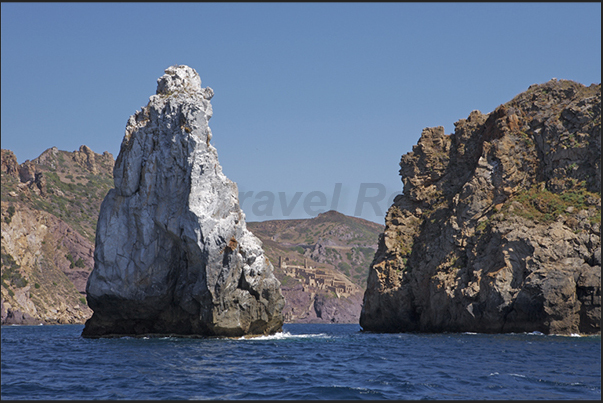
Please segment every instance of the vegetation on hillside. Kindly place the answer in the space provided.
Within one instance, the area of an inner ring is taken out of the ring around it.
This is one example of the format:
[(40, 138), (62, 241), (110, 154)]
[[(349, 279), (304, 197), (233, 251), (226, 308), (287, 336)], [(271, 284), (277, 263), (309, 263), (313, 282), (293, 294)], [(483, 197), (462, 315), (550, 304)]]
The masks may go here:
[(54, 163), (49, 163), (47, 158), (43, 164), (35, 164), (36, 173), (41, 173), (44, 183), (44, 192), (34, 189), (35, 183), (26, 188), (17, 177), (2, 172), (2, 182), (1, 199), (2, 203), (20, 202), (36, 210), (43, 210), (61, 219), (87, 239), (93, 244), (100, 205), (106, 194), (113, 186), (113, 163), (102, 159), (96, 164), (98, 171), (94, 172), (74, 160), (72, 152), (58, 151), (55, 156), (49, 153)]

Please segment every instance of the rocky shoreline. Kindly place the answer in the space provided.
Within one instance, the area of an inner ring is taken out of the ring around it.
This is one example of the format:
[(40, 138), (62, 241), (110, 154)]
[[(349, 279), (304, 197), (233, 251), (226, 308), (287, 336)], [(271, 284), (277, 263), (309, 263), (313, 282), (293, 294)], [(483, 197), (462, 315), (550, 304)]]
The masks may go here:
[[(200, 80), (180, 90), (165, 79), (147, 107), (130, 117), (122, 148), (124, 153), (118, 160), (116, 179), (120, 186), (112, 191), (110, 210), (131, 209), (135, 222), (126, 223), (123, 215), (119, 233), (139, 228), (143, 233), (121, 239), (133, 254), (145, 252), (155, 240), (181, 246), (176, 247), (184, 257), (198, 240), (190, 242), (198, 231), (180, 224), (167, 211), (180, 202), (163, 203), (161, 200), (168, 192), (141, 190), (141, 182), (150, 189), (188, 181), (171, 174), (176, 168), (185, 173), (202, 166), (201, 171), (213, 172), (214, 179), (193, 184), (212, 187), (225, 193), (216, 199), (233, 201), (210, 212), (200, 207), (212, 201), (179, 194), (177, 197), (198, 203), (197, 217), (220, 216), (229, 222), (222, 227), (218, 220), (204, 221), (214, 234), (202, 255), (212, 255), (213, 267), (235, 267), (204, 276), (213, 282), (209, 288), (188, 286), (196, 297), (181, 290), (187, 289), (185, 277), (200, 279), (201, 271), (180, 276), (164, 273), (163, 279), (143, 280), (130, 265), (106, 264), (111, 253), (97, 247), (102, 280), (95, 281), (90, 302), (99, 312), (86, 331), (90, 338), (123, 334), (155, 335), (156, 320), (135, 322), (127, 311), (134, 314), (146, 303), (130, 305), (125, 311), (123, 295), (113, 302), (103, 295), (118, 283), (137, 302), (144, 289), (179, 283), (178, 298), (169, 290), (160, 304), (164, 323), (190, 323), (186, 309), (201, 317), (195, 306), (213, 300), (205, 316), (223, 337), (244, 336), (247, 325), (240, 326), (238, 319), (219, 319), (231, 307), (259, 303), (270, 313), (252, 333), (274, 332), (289, 318), (297, 323), (353, 323), (362, 304), (360, 324), (367, 332), (476, 332), (476, 333), (541, 332), (546, 334), (600, 334), (600, 84), (588, 87), (563, 79), (532, 86), (488, 115), (475, 111), (455, 124), (455, 133), (447, 135), (441, 127), (426, 128), (413, 151), (402, 156), (399, 169), (405, 192), (396, 198), (385, 217), (385, 229), (370, 265), (366, 293), (330, 300), (328, 293), (314, 295), (291, 279), (290, 285), (276, 285), (286, 274), (271, 266), (262, 248), (267, 247), (273, 262), (279, 256), (299, 257), (295, 253), (336, 268), (369, 267), (368, 251), (351, 250), (337, 259), (328, 241), (315, 239), (297, 251), (276, 243), (265, 228), (279, 223), (253, 223), (265, 240), (263, 247), (246, 228), (243, 213), (235, 207), (236, 186), (221, 174), (207, 121), (211, 116), (212, 89), (200, 87)], [(100, 202), (113, 184), (114, 157), (105, 151), (101, 156), (85, 146), (71, 153), (48, 148), (38, 159), (19, 164), (10, 150), (2, 150), (2, 325), (83, 324), (94, 313), (87, 304), (86, 285), (95, 262), (94, 236), (101, 237), (101, 244), (110, 243), (115, 231), (107, 229), (113, 213), (98, 221), (101, 235), (95, 233)], [(172, 158), (168, 173), (156, 162), (173, 152), (161, 149), (157, 132), (163, 130), (183, 145)], [(348, 236), (354, 232), (339, 226), (347, 219), (333, 213), (317, 218), (332, 226), (323, 230)], [(142, 205), (150, 204), (155, 211), (152, 226), (159, 216), (166, 233), (166, 239), (144, 229), (151, 225)], [(133, 322), (115, 334), (114, 321)], [(262, 281), (273, 296), (263, 300)], [(121, 267), (121, 274), (109, 274), (109, 267)], [(182, 101), (190, 101), (191, 110), (181, 110)], [(199, 325), (206, 338), (215, 332)], [(180, 328), (180, 332), (196, 338), (191, 329)], [(189, 258), (173, 257), (185, 267)], [(288, 238), (302, 236), (287, 229)], [(282, 296), (291, 301), (284, 310)], [(163, 261), (173, 258), (161, 252)], [(229, 324), (221, 328), (217, 324), (221, 320)], [(162, 298), (147, 301), (153, 305)]]

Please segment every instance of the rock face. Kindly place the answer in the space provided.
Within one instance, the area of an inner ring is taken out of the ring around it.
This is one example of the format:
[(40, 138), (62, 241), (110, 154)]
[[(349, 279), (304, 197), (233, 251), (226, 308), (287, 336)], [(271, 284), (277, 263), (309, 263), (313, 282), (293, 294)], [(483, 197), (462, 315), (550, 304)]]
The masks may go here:
[(87, 276), (85, 268), (70, 267), (65, 255), (74, 256), (87, 264), (92, 261), (92, 245), (78, 233), (74, 231), (64, 222), (46, 211), (34, 210), (23, 204), (6, 205), (2, 204), (2, 298), (1, 321), (2, 325), (15, 324), (21, 325), (44, 324), (66, 324), (83, 323), (93, 312), (88, 308), (82, 294)]
[(346, 324), (357, 324), (361, 310), (363, 293), (362, 291), (340, 298), (329, 293), (323, 292), (315, 292), (299, 284), (292, 286), (282, 286), (282, 291), (286, 299), (287, 304), (284, 309), (285, 319), (285, 323), (313, 323)]
[(396, 198), (385, 219), (386, 226), (370, 270), (360, 320), (363, 330), (390, 332), (541, 332), (547, 334), (600, 334), (601, 306), (601, 243), (600, 239), (601, 183), (601, 85), (586, 87), (575, 82), (552, 80), (542, 85), (535, 85), (487, 115), (475, 111), (455, 124), (455, 133), (446, 136), (442, 127), (425, 129), (417, 145), (400, 162), (404, 193)]
[(216, 150), (210, 143), (212, 134), (207, 122), (212, 116), (211, 98), (214, 92), (209, 88), (201, 88), (201, 81), (196, 71), (188, 66), (171, 66), (158, 81), (156, 95), (151, 96), (148, 104), (129, 119), (114, 170), (115, 189), (110, 190), (102, 204), (97, 226), (94, 268), (87, 283), (88, 303), (94, 312), (83, 331), (83, 336), (90, 337), (121, 335), (168, 334), (214, 336), (236, 336), (274, 333), (282, 329), (284, 300), (272, 266), (263, 253), (261, 242), (246, 227), (244, 214), (239, 207), (237, 186), (222, 173)]
[[(36, 159), (19, 164), (12, 151), (3, 149), (1, 154), (2, 198), (1, 212), (2, 240), (1, 324), (67, 324), (84, 323), (93, 313), (86, 304), (85, 291), (87, 279), (93, 267), (94, 231), (101, 203), (108, 190), (114, 164), (114, 159), (110, 153), (96, 154), (83, 145), (78, 152), (61, 151), (54, 147), (47, 149)], [(86, 153), (93, 165), (78, 162), (81, 153)]]

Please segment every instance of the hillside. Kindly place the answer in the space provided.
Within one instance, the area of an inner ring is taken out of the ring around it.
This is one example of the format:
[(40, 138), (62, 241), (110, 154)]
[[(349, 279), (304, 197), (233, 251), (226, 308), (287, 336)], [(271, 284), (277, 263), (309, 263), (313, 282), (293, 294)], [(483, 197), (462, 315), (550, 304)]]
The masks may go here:
[(396, 332), (407, 331), (436, 332), (541, 332), (547, 334), (600, 333), (601, 307), (601, 85), (587, 86), (570, 81), (554, 79), (546, 83), (533, 86), (487, 115), (477, 111), (455, 123), (455, 132), (447, 136), (442, 127), (424, 129), (418, 144), (400, 159), (400, 171), (405, 188), (387, 212), (386, 227), (370, 270), (360, 323), (365, 330)]
[[(275, 268), (276, 277), (281, 281), (283, 294), (286, 300), (284, 311), (287, 322), (300, 322), (357, 323), (358, 319), (369, 266), (375, 252), (379, 233), (383, 231), (383, 226), (360, 218), (347, 216), (335, 211), (328, 211), (310, 219), (273, 220), (269, 221), (247, 223), (248, 228), (262, 240), (264, 250)], [(334, 286), (320, 284), (323, 271), (325, 277), (332, 280)], [(305, 266), (314, 270), (286, 270), (292, 266)], [(341, 284), (341, 290), (337, 289), (336, 284)], [(347, 284), (348, 291), (344, 291)]]
[(2, 288), (2, 324), (73, 323), (83, 323), (92, 313), (86, 304), (85, 293), (86, 282), (93, 265), (93, 257), (96, 222), (101, 203), (108, 190), (113, 186), (112, 173), (114, 161), (111, 153), (97, 154), (83, 145), (79, 150), (73, 152), (61, 151), (54, 147), (45, 151), (36, 159), (19, 164), (14, 154), (9, 150), (2, 150), (1, 169)]

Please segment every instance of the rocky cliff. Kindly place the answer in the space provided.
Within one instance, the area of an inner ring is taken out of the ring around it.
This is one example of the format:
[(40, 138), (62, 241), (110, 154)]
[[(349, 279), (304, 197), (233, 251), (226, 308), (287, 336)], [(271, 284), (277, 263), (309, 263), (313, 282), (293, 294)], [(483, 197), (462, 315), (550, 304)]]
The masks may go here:
[(222, 173), (216, 150), (210, 143), (212, 134), (207, 122), (212, 116), (211, 98), (214, 92), (209, 88), (202, 88), (199, 76), (195, 70), (187, 66), (171, 66), (158, 81), (156, 94), (150, 97), (149, 103), (129, 119), (114, 170), (115, 189), (110, 190), (102, 204), (97, 225), (93, 269), (87, 284), (88, 302), (94, 313), (84, 328), (83, 335), (89, 337), (118, 335), (167, 334), (214, 336), (238, 336), (250, 334), (270, 334), (282, 329), (284, 300), (272, 266), (264, 254), (260, 240), (247, 230), (244, 215), (239, 206), (237, 186)]
[(571, 81), (553, 79), (545, 84), (533, 86), (487, 115), (474, 110), (467, 118), (456, 122), (454, 134), (446, 135), (442, 127), (426, 128), (413, 151), (402, 156), (400, 163), (404, 192), (395, 199), (385, 218), (386, 228), (379, 241), (379, 248), (371, 265), (360, 320), (363, 330), (393, 332), (541, 332), (547, 334), (600, 334), (601, 304), (601, 244), (600, 240), (601, 184), (601, 84), (587, 87)]
[(2, 186), (2, 324), (32, 324), (83, 323), (93, 314), (86, 304), (85, 291), (86, 282), (93, 265), (93, 237), (100, 204), (109, 188), (109, 179), (114, 162), (111, 153), (96, 154), (84, 145), (74, 152), (61, 151), (54, 147), (46, 150), (36, 159), (19, 164), (14, 154), (9, 150), (2, 150), (1, 168)]

